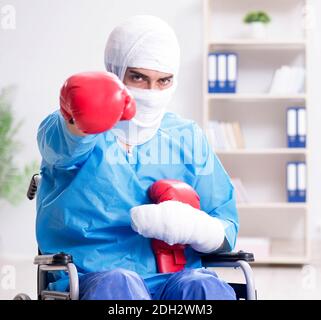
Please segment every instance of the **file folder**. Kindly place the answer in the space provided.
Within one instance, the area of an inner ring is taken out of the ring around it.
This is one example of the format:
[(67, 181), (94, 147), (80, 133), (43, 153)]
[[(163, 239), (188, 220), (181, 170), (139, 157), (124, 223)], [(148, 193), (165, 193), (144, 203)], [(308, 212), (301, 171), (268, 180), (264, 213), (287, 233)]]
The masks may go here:
[(297, 126), (297, 111), (295, 107), (289, 107), (287, 110), (287, 144), (289, 148), (293, 148), (297, 147), (297, 131), (298, 133)]
[(237, 55), (234, 53), (230, 53), (228, 54), (227, 55), (227, 90), (225, 90), (229, 93), (236, 93), (237, 81), (237, 69), (238, 71)]
[(224, 53), (218, 53), (217, 56), (218, 61), (217, 65), (218, 69), (218, 88), (217, 92), (220, 93), (226, 93), (227, 91), (227, 55)]
[(298, 127), (297, 134), (297, 147), (301, 148), (305, 148), (306, 146), (306, 110), (304, 107), (300, 107), (298, 108), (297, 109), (297, 129)]
[(298, 162), (297, 165), (297, 202), (306, 202), (306, 163), (304, 162)]
[(297, 164), (294, 162), (288, 162), (287, 165), (287, 192), (288, 202), (297, 202)]
[(217, 55), (214, 53), (210, 53), (208, 56), (208, 92), (211, 93), (216, 93), (218, 89), (217, 78)]

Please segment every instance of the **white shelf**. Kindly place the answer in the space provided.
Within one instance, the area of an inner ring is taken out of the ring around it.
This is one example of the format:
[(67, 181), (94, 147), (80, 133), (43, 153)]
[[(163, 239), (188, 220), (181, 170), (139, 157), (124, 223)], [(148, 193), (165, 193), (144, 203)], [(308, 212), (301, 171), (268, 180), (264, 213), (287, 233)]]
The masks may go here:
[(221, 93), (223, 94), (208, 94), (207, 97), (210, 100), (224, 100), (245, 101), (255, 101), (253, 102), (260, 101), (282, 100), (302, 101), (306, 100), (306, 95), (304, 94), (288, 95), (277, 95), (265, 93), (260, 94), (244, 93), (229, 94), (225, 94)]
[[(309, 253), (303, 252), (305, 251), (303, 242), (299, 240), (286, 241), (282, 240), (272, 239), (270, 245), (270, 254), (267, 256), (262, 256), (258, 253), (253, 252), (255, 260), (252, 264), (259, 265), (269, 264), (280, 265), (285, 265), (283, 264), (292, 265), (300, 265), (308, 263), (310, 258)], [(250, 247), (247, 251), (251, 251)]]
[(215, 150), (216, 155), (228, 155), (232, 156), (239, 155), (249, 155), (254, 156), (265, 155), (263, 156), (272, 155), (294, 155), (292, 154), (304, 155), (307, 153), (307, 149), (303, 148), (281, 148), (265, 149), (261, 148), (263, 149), (244, 149), (222, 150)]
[(300, 40), (283, 40), (279, 39), (271, 40), (266, 40), (244, 39), (226, 39), (228, 40), (214, 41), (210, 41), (209, 44), (210, 49), (222, 48), (226, 47), (234, 49), (241, 49), (239, 50), (246, 49), (251, 49), (261, 50), (272, 49), (297, 50), (305, 50), (306, 46), (306, 42), (304, 39)]
[(262, 259), (264, 258), (255, 259), (255, 262), (249, 263), (252, 265), (265, 265), (269, 264), (280, 265), (286, 264), (287, 265), (301, 265), (305, 264), (309, 262), (309, 258), (306, 256), (289, 256), (285, 255), (283, 256), (277, 256), (273, 257), (273, 256), (266, 258)]
[(297, 203), (277, 202), (267, 202), (265, 203), (241, 203), (237, 204), (237, 208), (240, 210), (245, 210), (252, 209), (256, 210), (257, 209), (269, 209), (273, 210), (278, 209), (276, 210), (282, 209), (286, 210), (291, 209), (300, 210), (304, 210), (308, 209), (306, 203)]

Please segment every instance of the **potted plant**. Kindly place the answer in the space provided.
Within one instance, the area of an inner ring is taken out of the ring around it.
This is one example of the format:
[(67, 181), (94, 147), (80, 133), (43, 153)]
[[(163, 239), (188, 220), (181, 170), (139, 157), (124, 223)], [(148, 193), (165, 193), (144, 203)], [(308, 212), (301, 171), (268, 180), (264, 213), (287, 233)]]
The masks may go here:
[(267, 36), (267, 25), (270, 23), (271, 19), (267, 13), (263, 11), (252, 11), (254, 12), (249, 12), (244, 18), (244, 22), (251, 26), (251, 37), (256, 39), (260, 39), (268, 37)]
[(10, 99), (12, 88), (7, 88), (0, 91), (0, 200), (3, 199), (14, 205), (19, 204), (26, 194), (31, 175), (40, 169), (35, 161), (21, 169), (17, 167), (14, 160), (21, 145), (21, 144), (16, 141), (15, 136), (22, 123), (14, 124), (14, 117), (11, 106)]

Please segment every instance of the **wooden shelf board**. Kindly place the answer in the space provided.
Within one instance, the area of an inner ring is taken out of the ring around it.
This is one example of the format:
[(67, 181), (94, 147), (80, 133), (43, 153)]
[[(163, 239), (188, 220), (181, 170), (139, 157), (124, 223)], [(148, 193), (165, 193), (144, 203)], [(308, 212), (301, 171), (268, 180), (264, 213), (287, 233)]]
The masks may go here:
[(267, 149), (261, 148), (257, 148), (259, 149), (243, 149), (223, 150), (217, 150), (214, 152), (218, 155), (270, 155), (285, 155), (300, 154), (304, 155), (308, 152), (306, 148), (265, 148)]
[(256, 50), (265, 49), (275, 49), (296, 50), (304, 50), (306, 47), (306, 40), (280, 40), (282, 39), (276, 40), (267, 40), (245, 39), (227, 39), (225, 40), (209, 41), (209, 47), (235, 47), (241, 49), (258, 49)]
[(262, 203), (239, 203), (237, 204), (237, 208), (242, 210), (249, 209), (278, 209), (276, 210), (283, 209), (299, 209), (303, 210), (307, 209), (307, 204), (305, 203), (297, 203), (279, 202), (266, 202)]
[(238, 93), (232, 94), (226, 93), (218, 93), (216, 94), (207, 94), (208, 99), (211, 100), (228, 100), (243, 101), (241, 100), (248, 101), (257, 101), (290, 100), (299, 100), (301, 101), (306, 99), (306, 95), (304, 94), (290, 95), (277, 95), (266, 93), (259, 94), (245, 93)]
[(265, 259), (261, 258), (257, 259), (256, 261), (251, 263), (253, 265), (263, 265), (267, 264), (284, 265), (300, 265), (308, 263), (309, 261), (308, 257), (304, 256), (296, 256), (298, 257), (292, 256), (278, 256), (280, 257), (274, 256), (276, 257), (270, 256), (272, 257), (264, 258)]

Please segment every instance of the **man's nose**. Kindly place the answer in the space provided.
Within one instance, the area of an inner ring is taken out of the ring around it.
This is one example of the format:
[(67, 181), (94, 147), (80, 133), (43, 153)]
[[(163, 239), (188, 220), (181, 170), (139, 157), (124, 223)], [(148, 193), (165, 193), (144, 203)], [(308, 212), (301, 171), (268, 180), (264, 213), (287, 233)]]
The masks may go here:
[(150, 81), (148, 85), (148, 89), (152, 90), (156, 90), (159, 89), (158, 86), (157, 81)]

